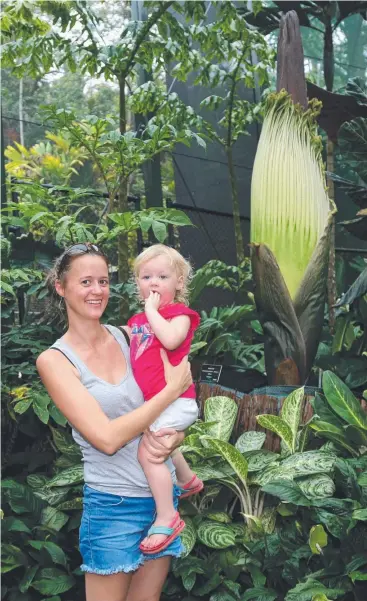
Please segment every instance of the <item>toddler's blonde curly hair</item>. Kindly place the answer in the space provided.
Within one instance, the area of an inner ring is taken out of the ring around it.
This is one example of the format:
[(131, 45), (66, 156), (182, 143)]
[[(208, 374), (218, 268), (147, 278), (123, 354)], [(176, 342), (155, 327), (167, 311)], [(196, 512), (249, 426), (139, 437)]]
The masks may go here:
[(163, 244), (155, 244), (142, 251), (135, 260), (133, 266), (135, 277), (138, 278), (141, 267), (150, 260), (159, 256), (167, 256), (171, 265), (175, 270), (178, 277), (182, 277), (183, 281), (183, 285), (181, 290), (177, 290), (174, 300), (176, 302), (180, 302), (188, 305), (189, 297), (189, 285), (193, 275), (193, 269), (189, 261), (187, 260), (176, 250)]

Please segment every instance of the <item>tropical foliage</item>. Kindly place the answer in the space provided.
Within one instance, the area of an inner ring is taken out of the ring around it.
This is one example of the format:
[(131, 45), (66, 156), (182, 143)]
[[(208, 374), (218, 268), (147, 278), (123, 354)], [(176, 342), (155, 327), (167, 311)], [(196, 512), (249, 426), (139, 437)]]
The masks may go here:
[[(181, 581), (191, 600), (207, 595), (212, 600), (260, 599), (275, 601), (314, 601), (318, 599), (348, 599), (362, 601), (366, 574), (365, 520), (367, 515), (366, 460), (364, 438), (367, 428), (367, 418), (358, 401), (341, 381), (330, 372), (325, 372), (323, 382), (323, 393), (314, 400), (314, 416), (309, 424), (301, 424), (301, 408), (304, 401), (303, 388), (297, 389), (285, 400), (280, 418), (271, 421), (269, 416), (258, 416), (259, 424), (277, 433), (284, 443), (279, 454), (264, 449), (265, 433), (261, 431), (238, 434), (235, 426), (238, 409), (234, 401), (226, 397), (207, 398), (204, 408), (204, 420), (191, 428), (182, 448), (195, 470), (207, 482), (203, 493), (195, 502), (182, 502), (182, 511), (188, 524), (183, 534), (186, 550), (186, 558), (175, 562), (173, 574), (166, 588), (166, 594), (177, 598)], [(336, 419), (346, 437), (352, 424), (362, 439), (354, 439), (353, 447), (344, 444), (342, 438), (328, 442), (327, 427), (332, 431)], [(326, 434), (319, 427), (322, 419)]]

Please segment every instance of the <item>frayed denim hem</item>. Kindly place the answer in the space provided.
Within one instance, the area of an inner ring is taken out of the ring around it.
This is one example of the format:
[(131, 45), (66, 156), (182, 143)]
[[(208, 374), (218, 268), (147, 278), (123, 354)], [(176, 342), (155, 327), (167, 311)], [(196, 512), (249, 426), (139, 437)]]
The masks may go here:
[(104, 569), (92, 568), (84, 563), (80, 567), (81, 571), (88, 573), (91, 573), (99, 575), (111, 575), (116, 574), (121, 572), (128, 573), (135, 571), (144, 563), (144, 558), (135, 563), (129, 566), (119, 566), (115, 568), (111, 569)]
[(160, 558), (166, 556), (171, 556), (177, 558), (181, 556), (184, 551), (183, 545), (181, 545), (181, 549), (175, 552), (171, 551), (167, 552), (167, 549), (165, 549), (159, 553), (152, 556), (148, 555), (144, 555), (141, 559), (134, 564), (127, 566), (118, 566), (117, 568), (109, 569), (103, 569), (93, 568), (83, 563), (80, 567), (81, 571), (87, 573), (91, 573), (99, 575), (111, 575), (123, 572), (124, 573), (129, 573), (135, 571), (140, 567), (147, 561)]

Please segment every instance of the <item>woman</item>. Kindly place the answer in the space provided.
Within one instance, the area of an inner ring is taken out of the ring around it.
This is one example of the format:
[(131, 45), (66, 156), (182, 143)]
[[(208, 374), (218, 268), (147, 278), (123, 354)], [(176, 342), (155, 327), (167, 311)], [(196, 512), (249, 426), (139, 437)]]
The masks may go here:
[[(97, 246), (90, 244), (75, 244), (64, 252), (57, 260), (48, 280), (52, 294), (65, 305), (69, 329), (54, 345), (39, 356), (36, 367), (50, 396), (72, 426), (74, 439), (80, 445), (83, 456), (85, 481), (82, 518), (80, 532), (80, 549), (83, 559), (82, 569), (85, 573), (87, 601), (158, 601), (169, 567), (171, 557), (181, 555), (181, 543), (179, 537), (158, 555), (144, 556), (138, 548), (154, 519), (155, 506), (146, 480), (137, 458), (137, 451), (142, 432), (148, 431), (146, 446), (153, 460), (163, 462), (182, 441), (183, 435), (170, 429), (162, 430), (154, 435), (147, 430), (158, 417), (192, 382), (187, 356), (176, 368), (170, 365), (166, 355), (162, 354), (167, 384), (163, 390), (146, 403), (131, 373), (128, 344), (120, 328), (102, 325), (100, 319), (108, 303), (109, 293), (108, 260)], [(174, 468), (169, 458), (167, 462), (174, 479)], [(174, 490), (176, 507), (178, 492), (177, 486)]]

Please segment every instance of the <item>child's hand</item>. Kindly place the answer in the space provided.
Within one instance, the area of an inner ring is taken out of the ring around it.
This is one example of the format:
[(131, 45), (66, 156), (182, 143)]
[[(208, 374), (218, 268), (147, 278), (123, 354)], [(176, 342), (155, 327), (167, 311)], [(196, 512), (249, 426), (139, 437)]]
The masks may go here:
[(155, 310), (156, 312), (159, 308), (160, 304), (160, 294), (156, 292), (150, 291), (149, 297), (145, 300), (145, 311)]

